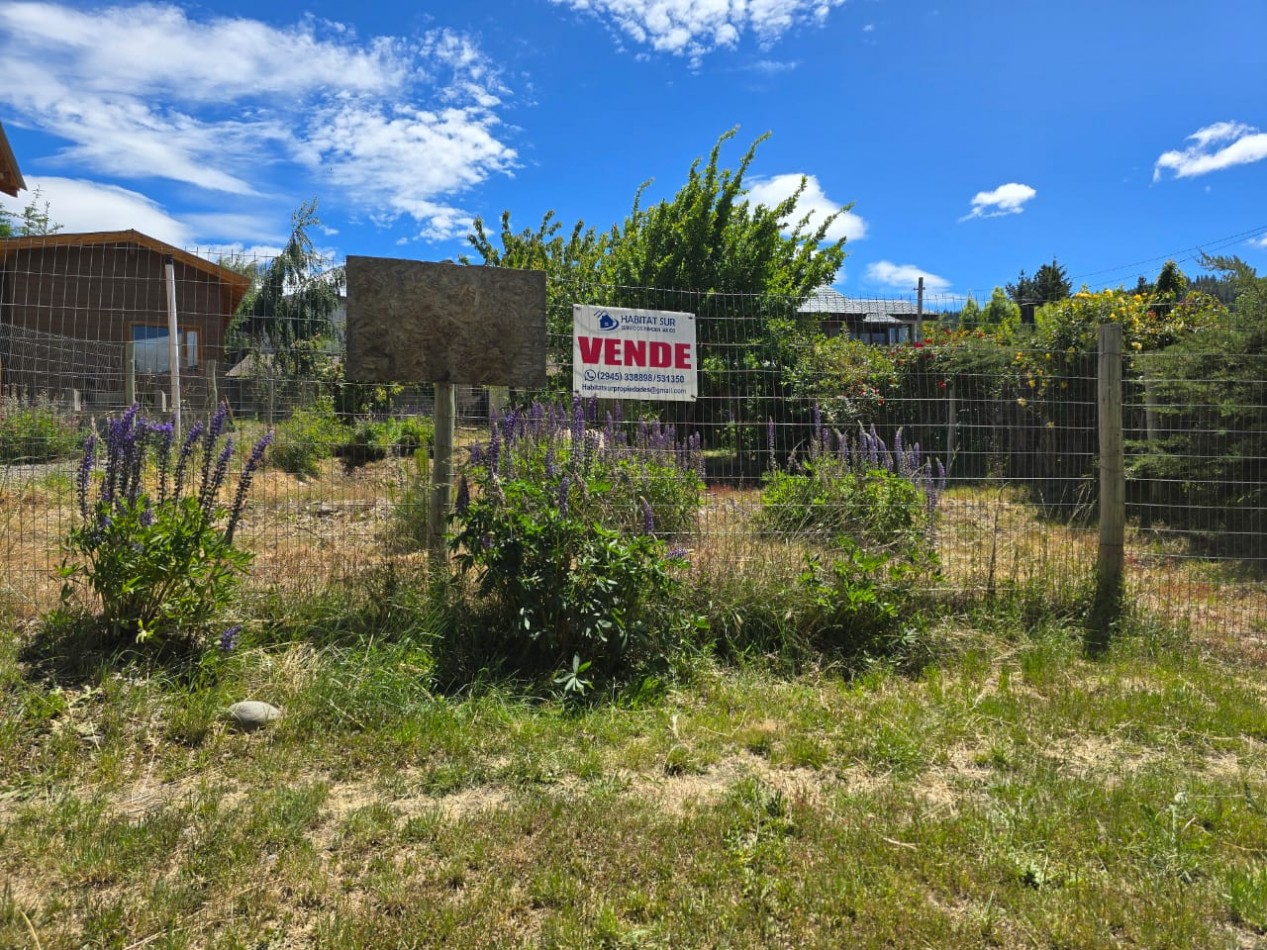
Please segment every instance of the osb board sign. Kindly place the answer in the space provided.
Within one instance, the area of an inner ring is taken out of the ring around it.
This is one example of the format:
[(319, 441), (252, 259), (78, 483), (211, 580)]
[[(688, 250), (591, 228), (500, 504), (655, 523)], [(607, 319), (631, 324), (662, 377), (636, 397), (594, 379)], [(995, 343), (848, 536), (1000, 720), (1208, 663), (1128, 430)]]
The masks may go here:
[(349, 255), (346, 266), (347, 290), (347, 355), (346, 378), (353, 381), (418, 383), (431, 382), (540, 388), (546, 385), (546, 282), (544, 272)]

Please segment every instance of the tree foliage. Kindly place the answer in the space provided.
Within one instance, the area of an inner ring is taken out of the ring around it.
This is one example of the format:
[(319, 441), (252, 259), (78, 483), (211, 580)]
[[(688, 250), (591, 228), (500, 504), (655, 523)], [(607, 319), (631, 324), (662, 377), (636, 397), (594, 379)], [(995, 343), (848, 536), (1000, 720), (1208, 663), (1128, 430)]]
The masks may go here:
[[(1202, 265), (1216, 272), (1237, 294), (1230, 312), (1220, 310), (1218, 319), (1201, 322), (1195, 331), (1179, 335), (1166, 350), (1141, 360), (1140, 370), (1152, 378), (1151, 388), (1157, 411), (1163, 418), (1160, 441), (1147, 445), (1135, 467), (1135, 474), (1183, 491), (1183, 505), (1164, 507), (1158, 515), (1172, 519), (1194, 518), (1192, 538), (1199, 542), (1207, 537), (1203, 532), (1223, 533), (1223, 542), (1241, 540), (1241, 548), (1258, 550), (1267, 524), (1267, 486), (1262, 479), (1262, 459), (1267, 457), (1267, 298), (1267, 280), (1237, 256), (1203, 256)], [(1191, 292), (1167, 314), (1170, 321), (1181, 321), (1196, 301), (1214, 299)]]
[(50, 202), (44, 198), (38, 185), (32, 193), (28, 202), (20, 213), (12, 212), (4, 208), (0, 208), (0, 238), (50, 235), (62, 230), (62, 225), (51, 218)]
[(263, 268), (250, 264), (243, 270), (258, 281), (240, 304), (234, 330), (258, 354), (266, 354), (285, 378), (312, 378), (321, 342), (332, 333), (331, 315), (337, 307), (343, 278), (340, 270), (327, 270), (309, 235), (310, 229), (321, 225), (317, 213), (317, 198), (302, 204), (293, 214), (291, 233), (281, 253)]
[(1022, 306), (1027, 305), (1039, 306), (1069, 298), (1072, 287), (1065, 268), (1054, 258), (1051, 263), (1041, 265), (1032, 277), (1027, 276), (1025, 270), (1021, 271), (1016, 282), (1007, 284), (1005, 289), (1008, 297), (1015, 303)]
[(979, 327), (1010, 337), (1020, 325), (1021, 313), (1020, 307), (1010, 299), (1003, 288), (996, 287), (985, 307), (980, 310)]
[(502, 214), (498, 249), (478, 217), (468, 240), (485, 265), (545, 270), (548, 275), (601, 285), (731, 294), (767, 294), (803, 297), (834, 278), (844, 258), (844, 239), (826, 242), (832, 223), (847, 207), (812, 226), (808, 215), (793, 218), (807, 182), (803, 179), (795, 193), (774, 207), (753, 204), (745, 198), (744, 178), (765, 135), (753, 142), (734, 170), (720, 168), (721, 149), (737, 132), (733, 128), (718, 139), (705, 162), (697, 158), (689, 169), (687, 181), (672, 198), (644, 208), (642, 199), (651, 182), (644, 182), (635, 193), (633, 207), (625, 219), (601, 234), (578, 221), (563, 237), (562, 224), (548, 211), (538, 229), (512, 230), (509, 210)]

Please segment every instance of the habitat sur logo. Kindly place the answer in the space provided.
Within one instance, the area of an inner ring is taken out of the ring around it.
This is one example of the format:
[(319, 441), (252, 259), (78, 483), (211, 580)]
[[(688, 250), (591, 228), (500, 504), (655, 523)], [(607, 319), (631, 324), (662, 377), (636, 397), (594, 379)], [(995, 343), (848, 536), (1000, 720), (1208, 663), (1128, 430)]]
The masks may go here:
[(620, 325), (619, 321), (606, 312), (602, 312), (599, 316), (597, 324), (599, 330), (608, 331), (618, 329)]

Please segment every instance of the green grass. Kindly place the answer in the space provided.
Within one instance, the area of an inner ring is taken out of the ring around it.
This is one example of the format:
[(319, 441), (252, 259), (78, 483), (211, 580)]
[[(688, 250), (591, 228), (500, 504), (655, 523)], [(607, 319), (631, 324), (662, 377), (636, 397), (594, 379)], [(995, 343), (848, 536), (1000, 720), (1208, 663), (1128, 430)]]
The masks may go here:
[[(447, 696), (435, 691), (429, 635), (420, 627), (388, 637), (370, 619), (342, 625), (329, 603), (291, 626), (249, 628), (237, 652), (181, 662), (95, 657), (61, 643), (62, 659), (33, 655), (29, 631), (0, 640), (0, 946), (80, 947), (713, 946), (1253, 946), (1267, 938), (1267, 713), (1260, 669), (1142, 629), (1120, 637), (1103, 659), (1086, 660), (1080, 629), (1053, 621), (943, 621), (928, 633), (931, 663), (908, 675), (880, 663), (847, 679), (832, 669), (779, 674), (760, 661), (724, 666), (701, 661), (690, 679), (663, 690), (576, 707), (492, 683)], [(232, 700), (264, 698), (285, 708), (285, 718), (263, 733), (234, 733), (218, 715)]]

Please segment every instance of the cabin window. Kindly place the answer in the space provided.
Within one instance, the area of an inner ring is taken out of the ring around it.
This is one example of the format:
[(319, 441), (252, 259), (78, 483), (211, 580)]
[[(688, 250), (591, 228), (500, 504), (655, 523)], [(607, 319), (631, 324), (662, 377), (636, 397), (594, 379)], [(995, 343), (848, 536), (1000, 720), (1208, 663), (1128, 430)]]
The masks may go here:
[[(132, 330), (132, 341), (134, 345), (134, 364), (136, 373), (163, 374), (170, 372), (169, 332), (167, 326), (151, 325), (133, 325)], [(184, 369), (193, 369), (199, 367), (199, 338), (197, 329), (187, 329), (182, 332), (181, 362)]]

